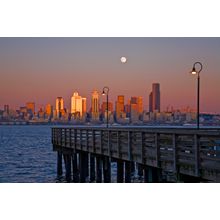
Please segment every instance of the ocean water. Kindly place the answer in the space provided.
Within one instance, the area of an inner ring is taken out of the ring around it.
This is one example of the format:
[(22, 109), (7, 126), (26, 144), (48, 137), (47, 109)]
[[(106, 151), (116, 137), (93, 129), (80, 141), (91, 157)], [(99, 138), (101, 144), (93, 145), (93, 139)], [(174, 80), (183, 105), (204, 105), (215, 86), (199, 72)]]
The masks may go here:
[(51, 136), (51, 126), (17, 126), (0, 126), (0, 182), (8, 183), (28, 183), (32, 182), (36, 183), (47, 182), (56, 182), (56, 153), (52, 151)]
[[(51, 126), (43, 125), (14, 125), (16, 126), (9, 125), (0, 126), (0, 183), (45, 183), (66, 182), (65, 177), (64, 163), (63, 166), (63, 177), (57, 179), (57, 154), (53, 150), (51, 139)], [(116, 163), (112, 163), (111, 166), (112, 178), (111, 182), (116, 182), (117, 171), (117, 167)], [(138, 174), (136, 172), (132, 177), (132, 182), (142, 182), (142, 179), (136, 175)], [(86, 180), (89, 182), (89, 179)]]

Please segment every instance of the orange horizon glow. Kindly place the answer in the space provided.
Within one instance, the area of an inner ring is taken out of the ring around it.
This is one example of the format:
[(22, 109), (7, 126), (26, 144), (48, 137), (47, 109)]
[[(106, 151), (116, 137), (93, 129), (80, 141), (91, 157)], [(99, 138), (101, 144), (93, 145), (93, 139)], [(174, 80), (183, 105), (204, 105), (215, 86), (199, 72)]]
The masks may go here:
[[(144, 110), (148, 110), (149, 101), (149, 97), (152, 87), (152, 83), (160, 83), (161, 99), (161, 111), (166, 110), (168, 106), (178, 109), (189, 106), (196, 110), (196, 77), (189, 73), (194, 62), (199, 61), (203, 63), (203, 69), (200, 74), (201, 80), (200, 106), (201, 112), (220, 113), (220, 104), (218, 100), (220, 78), (219, 72), (220, 66), (219, 58), (220, 56), (220, 38), (1, 38), (0, 41), (0, 110), (6, 104), (15, 109), (25, 105), (28, 102), (35, 102), (36, 109), (49, 103), (54, 106), (56, 97), (60, 96), (64, 98), (64, 104), (66, 108), (70, 109), (71, 96), (77, 90), (81, 96), (87, 98), (87, 111), (91, 105), (91, 95), (94, 88), (99, 91), (101, 103), (107, 98), (101, 96), (102, 90), (105, 85), (110, 88), (109, 95), (109, 99), (114, 105), (118, 95), (125, 95), (125, 103), (133, 96), (139, 96), (143, 97)], [(121, 59), (122, 55), (128, 59), (122, 66)]]

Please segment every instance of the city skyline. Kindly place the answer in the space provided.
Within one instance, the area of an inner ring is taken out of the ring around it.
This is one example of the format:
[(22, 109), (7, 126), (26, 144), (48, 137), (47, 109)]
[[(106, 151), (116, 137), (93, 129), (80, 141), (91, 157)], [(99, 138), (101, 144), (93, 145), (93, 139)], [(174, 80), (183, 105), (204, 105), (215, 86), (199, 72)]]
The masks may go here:
[[(160, 82), (162, 94), (161, 110), (165, 110), (170, 104), (175, 108), (181, 108), (185, 106), (196, 107), (196, 78), (189, 74), (193, 64), (196, 61), (200, 61), (205, 65), (201, 77), (201, 112), (220, 113), (220, 105), (217, 99), (217, 95), (220, 91), (218, 85), (220, 78), (218, 71), (220, 67), (219, 59), (220, 55), (220, 38), (37, 38), (0, 38), (0, 70), (1, 80), (0, 95), (0, 106), (7, 104), (14, 108), (18, 108), (20, 104), (29, 101), (35, 102), (37, 108), (48, 103), (54, 104), (54, 97), (62, 96), (67, 101), (71, 96), (73, 91), (78, 91), (82, 97), (89, 97), (94, 88), (100, 92), (105, 85), (110, 87), (109, 100), (115, 103), (117, 95), (123, 94), (126, 100), (132, 96), (139, 96), (143, 97), (144, 109), (148, 109), (148, 97), (151, 90), (151, 84), (155, 82)], [(127, 61), (124, 65), (119, 61), (122, 56), (127, 57)], [(88, 105), (91, 106), (91, 100), (88, 98)]]
[[(87, 100), (93, 99), (93, 93), (95, 92), (98, 97), (98, 103), (96, 103), (96, 108), (98, 113), (103, 112), (103, 109), (106, 109), (106, 98), (102, 96), (101, 91), (93, 90), (90, 95), (90, 97), (85, 97), (79, 96), (79, 91), (73, 91), (72, 96), (65, 100), (62, 96), (54, 97), (53, 103), (47, 103), (44, 105), (36, 103), (32, 100), (33, 101), (26, 101), (25, 103), (21, 103), (17, 108), (15, 108), (6, 103), (0, 107), (0, 111), (5, 111), (9, 112), (9, 110), (18, 110), (24, 108), (30, 110), (34, 113), (41, 111), (50, 112), (52, 107), (57, 113), (63, 110), (67, 111), (71, 114), (78, 113), (82, 116), (82, 114), (92, 111), (93, 106), (91, 101), (88, 107)], [(134, 103), (136, 112), (142, 113), (143, 111), (148, 112), (160, 112), (160, 110), (160, 108), (154, 108), (150, 107), (150, 102), (146, 109), (142, 106), (144, 106), (143, 97), (141, 96), (131, 96), (126, 99), (124, 95), (116, 95), (115, 99), (116, 101), (109, 100), (110, 112), (115, 111), (117, 117), (122, 112), (129, 106), (130, 108)], [(161, 112), (170, 111), (174, 111), (183, 110), (188, 108), (195, 112), (197, 110), (191, 106), (185, 106), (181, 107), (175, 109), (173, 105), (169, 105), (164, 109)], [(152, 83), (152, 88), (155, 84), (160, 86), (160, 83)], [(158, 101), (157, 105), (161, 106), (160, 105), (160, 97)], [(152, 93), (151, 91), (149, 97), (149, 103), (150, 101), (150, 97)]]

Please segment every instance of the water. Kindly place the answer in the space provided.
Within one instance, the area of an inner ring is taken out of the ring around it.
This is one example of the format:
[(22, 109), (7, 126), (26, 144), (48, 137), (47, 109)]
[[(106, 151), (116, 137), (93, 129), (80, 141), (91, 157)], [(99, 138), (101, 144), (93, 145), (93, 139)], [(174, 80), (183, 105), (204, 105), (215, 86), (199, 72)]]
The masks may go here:
[[(9, 125), (10, 126), (0, 126), (0, 183), (38, 183), (61, 182), (65, 182), (65, 177), (57, 179), (57, 175), (56, 171), (57, 167), (57, 155), (55, 151), (54, 153), (51, 141), (51, 127), (46, 125), (27, 125), (17, 125), (13, 126)], [(117, 167), (116, 163), (111, 163), (112, 177), (112, 182), (116, 182), (117, 171)], [(140, 182), (143, 180), (140, 180), (136, 172), (132, 178), (132, 182)], [(89, 179), (86, 181), (89, 182)]]
[(0, 182), (20, 183), (24, 182), (26, 183), (33, 182), (37, 183), (44, 182), (56, 182), (56, 153), (52, 151), (51, 136), (51, 130), (50, 126), (36, 126), (0, 126)]

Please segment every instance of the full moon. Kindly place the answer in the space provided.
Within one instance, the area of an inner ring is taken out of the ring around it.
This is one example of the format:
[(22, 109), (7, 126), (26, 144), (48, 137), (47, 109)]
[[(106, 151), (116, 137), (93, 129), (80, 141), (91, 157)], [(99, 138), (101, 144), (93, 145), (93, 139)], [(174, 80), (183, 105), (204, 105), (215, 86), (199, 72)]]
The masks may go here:
[(126, 63), (127, 62), (127, 58), (125, 57), (121, 57), (121, 63)]

